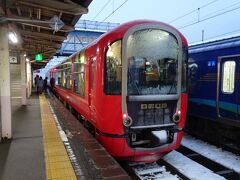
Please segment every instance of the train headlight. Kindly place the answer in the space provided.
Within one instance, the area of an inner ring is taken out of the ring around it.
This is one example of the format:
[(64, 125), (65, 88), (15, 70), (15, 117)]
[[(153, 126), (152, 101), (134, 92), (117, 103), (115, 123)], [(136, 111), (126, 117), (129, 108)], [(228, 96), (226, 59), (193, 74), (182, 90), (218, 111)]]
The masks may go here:
[(176, 123), (178, 123), (180, 120), (181, 111), (179, 109), (173, 116), (173, 121)]
[(129, 114), (124, 113), (123, 116), (123, 125), (126, 127), (130, 127), (131, 126), (133, 121), (131, 117), (129, 116), (127, 115)]

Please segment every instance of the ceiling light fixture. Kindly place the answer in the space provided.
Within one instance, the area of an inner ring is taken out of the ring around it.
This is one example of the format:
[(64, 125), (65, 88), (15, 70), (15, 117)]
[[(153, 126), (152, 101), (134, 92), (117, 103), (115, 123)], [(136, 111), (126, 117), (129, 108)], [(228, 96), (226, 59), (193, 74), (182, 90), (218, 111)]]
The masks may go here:
[(8, 36), (12, 43), (16, 44), (18, 42), (17, 35), (15, 33), (11, 32), (8, 34)]

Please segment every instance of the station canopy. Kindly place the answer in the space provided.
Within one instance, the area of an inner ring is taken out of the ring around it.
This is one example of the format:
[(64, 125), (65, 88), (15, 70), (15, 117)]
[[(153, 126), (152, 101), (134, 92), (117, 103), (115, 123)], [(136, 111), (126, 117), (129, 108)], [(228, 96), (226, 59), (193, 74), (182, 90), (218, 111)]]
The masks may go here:
[[(82, 15), (88, 13), (88, 7), (92, 0), (0, 0), (0, 24), (7, 23), (10, 31), (14, 32), (20, 39), (18, 45), (10, 45), (10, 51), (25, 52), (27, 57), (30, 59), (33, 69), (39, 69), (45, 66), (48, 61), (53, 57), (56, 52), (61, 46), (62, 42), (67, 38), (68, 33), (74, 30), (74, 27)], [(35, 57), (43, 56), (41, 60), (35, 60)]]

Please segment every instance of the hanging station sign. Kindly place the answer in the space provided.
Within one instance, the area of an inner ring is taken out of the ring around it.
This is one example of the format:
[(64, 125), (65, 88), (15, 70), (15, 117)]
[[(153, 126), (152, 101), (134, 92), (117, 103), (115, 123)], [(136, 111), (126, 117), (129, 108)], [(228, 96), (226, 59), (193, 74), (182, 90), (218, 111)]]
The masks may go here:
[(38, 53), (36, 54), (35, 55), (35, 61), (42, 61), (43, 60), (42, 55), (42, 53)]

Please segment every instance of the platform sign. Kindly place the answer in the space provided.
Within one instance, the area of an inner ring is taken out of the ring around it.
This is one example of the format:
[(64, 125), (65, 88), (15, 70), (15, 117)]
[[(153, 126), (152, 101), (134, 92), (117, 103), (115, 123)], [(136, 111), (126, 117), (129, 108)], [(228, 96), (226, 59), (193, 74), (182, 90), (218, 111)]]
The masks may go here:
[(35, 60), (38, 61), (42, 61), (43, 60), (42, 55), (43, 54), (39, 53), (35, 55)]
[(9, 56), (9, 60), (10, 64), (17, 64), (18, 62), (17, 57), (15, 56)]

